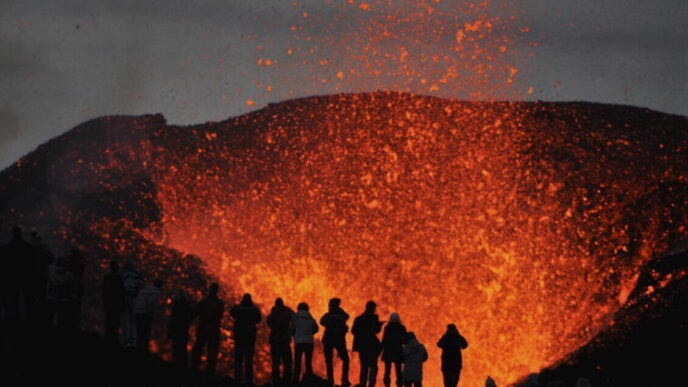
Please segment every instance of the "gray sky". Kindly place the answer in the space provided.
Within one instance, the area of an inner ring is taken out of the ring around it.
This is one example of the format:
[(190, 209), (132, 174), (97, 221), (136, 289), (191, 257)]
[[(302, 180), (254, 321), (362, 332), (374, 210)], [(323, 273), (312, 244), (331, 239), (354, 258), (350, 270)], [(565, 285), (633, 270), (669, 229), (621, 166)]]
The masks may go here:
[[(388, 14), (395, 20), (412, 8), (410, 0), (397, 0), (391, 8), (382, 1), (367, 1), (371, 8), (362, 14), (361, 0), (301, 0), (228, 0), (189, 1), (169, 0), (74, 0), (58, 1), (0, 0), (0, 169), (42, 143), (88, 119), (109, 114), (163, 113), (170, 123), (185, 124), (219, 120), (252, 110), (271, 102), (308, 95), (385, 88), (405, 90), (393, 76), (350, 75), (346, 69), (363, 69), (363, 63), (345, 61), (366, 35), (357, 32)], [(497, 97), (551, 100), (581, 100), (635, 105), (688, 116), (688, 1), (684, 0), (492, 0), (493, 12), (519, 13), (515, 22), (478, 40), (476, 45), (494, 45), (494, 40), (504, 35), (511, 35), (507, 56), (496, 64), (514, 64), (519, 70), (508, 94), (493, 93)], [(428, 32), (411, 31), (411, 24), (398, 23), (395, 27), (394, 50), (403, 46), (419, 56), (452, 51), (453, 26), (476, 20), (463, 15), (413, 24)], [(419, 90), (425, 94), (465, 98), (477, 87), (465, 74), (476, 66), (458, 61), (461, 75), (449, 85), (435, 91)], [(445, 0), (433, 6), (446, 14), (467, 9), (464, 1)], [(415, 61), (411, 66), (417, 82), (426, 68)], [(393, 59), (382, 64), (389, 69), (397, 65)], [(404, 42), (411, 36), (418, 36), (414, 42)], [(510, 7), (505, 11), (498, 8), (502, 3)], [(371, 52), (385, 55), (385, 49)]]

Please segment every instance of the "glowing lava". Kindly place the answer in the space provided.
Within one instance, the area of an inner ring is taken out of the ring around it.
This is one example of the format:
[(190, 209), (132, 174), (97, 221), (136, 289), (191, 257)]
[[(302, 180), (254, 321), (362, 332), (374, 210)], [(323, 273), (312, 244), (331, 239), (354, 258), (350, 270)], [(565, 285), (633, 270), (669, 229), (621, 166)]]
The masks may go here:
[(642, 200), (661, 191), (662, 181), (685, 181), (685, 130), (679, 142), (670, 129), (648, 133), (633, 123), (646, 112), (619, 107), (603, 112), (596, 104), (552, 105), (505, 103), (469, 103), (390, 93), (309, 98), (287, 102), (233, 120), (196, 127), (165, 129), (165, 149), (156, 156), (155, 180), (169, 246), (201, 256), (219, 277), (238, 292), (249, 292), (267, 308), (278, 295), (292, 305), (306, 300), (317, 317), (325, 312), (328, 298), (338, 295), (351, 315), (358, 315), (369, 298), (378, 302), (383, 320), (392, 311), (399, 312), (408, 328), (416, 332), (432, 353), (426, 374), (429, 385), (440, 385), (439, 354), (435, 344), (447, 323), (456, 323), (471, 342), (465, 356), (465, 382), (474, 386), (490, 374), (503, 384), (549, 364), (583, 344), (604, 325), (623, 302), (634, 285), (638, 267), (666, 242), (667, 232), (678, 228), (663, 213), (669, 204)]

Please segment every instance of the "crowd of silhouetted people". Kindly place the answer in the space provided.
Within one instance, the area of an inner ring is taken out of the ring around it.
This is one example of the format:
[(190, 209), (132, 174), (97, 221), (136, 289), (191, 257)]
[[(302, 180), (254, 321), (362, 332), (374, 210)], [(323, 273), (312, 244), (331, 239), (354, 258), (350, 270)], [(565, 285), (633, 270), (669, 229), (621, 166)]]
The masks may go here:
[[(350, 386), (349, 372), (350, 360), (346, 337), (349, 332), (353, 335), (353, 352), (357, 352), (360, 368), (357, 385), (361, 387), (376, 386), (380, 359), (384, 365), (383, 383), (387, 387), (392, 386), (392, 375), (396, 386), (421, 387), (423, 379), (423, 363), (428, 360), (428, 352), (414, 332), (407, 330), (398, 313), (391, 313), (387, 322), (381, 321), (376, 313), (377, 303), (368, 301), (363, 312), (355, 318), (349, 330), (349, 314), (345, 311), (339, 298), (330, 298), (327, 312), (316, 322), (306, 301), (299, 303), (295, 311), (278, 297), (267, 317), (272, 368), (271, 377), (274, 386), (295, 384), (313, 377), (314, 335), (324, 328), (322, 340), (328, 385), (335, 386), (334, 353), (341, 361), (340, 386)], [(64, 257), (55, 257), (36, 232), (31, 232), (29, 241), (25, 240), (21, 228), (14, 227), (10, 241), (0, 247), (3, 268), (0, 280), (0, 316), (5, 325), (23, 321), (45, 324), (68, 330), (78, 330), (81, 318), (82, 301), (85, 291), (84, 277), (87, 261), (77, 248), (72, 248), (70, 254)], [(117, 261), (111, 261), (108, 273), (102, 278), (102, 298), (105, 315), (105, 335), (109, 343), (138, 348), (142, 353), (148, 353), (154, 321), (165, 304), (162, 295), (163, 281), (157, 278), (148, 284), (131, 261), (121, 267)], [(206, 296), (195, 304), (186, 290), (179, 289), (171, 301), (167, 338), (172, 342), (172, 361), (180, 367), (215, 372), (222, 338), (222, 323), (226, 310), (225, 302), (219, 297), (219, 284), (213, 283), (208, 287)], [(234, 348), (234, 379), (239, 384), (253, 385), (253, 363), (259, 323), (263, 317), (250, 294), (244, 294), (239, 303), (229, 308)], [(469, 344), (454, 324), (449, 324), (437, 343), (442, 352), (441, 369), (445, 387), (457, 387), (462, 368), (462, 352)], [(189, 355), (190, 330), (196, 320), (194, 344)], [(485, 386), (497, 386), (489, 376)]]

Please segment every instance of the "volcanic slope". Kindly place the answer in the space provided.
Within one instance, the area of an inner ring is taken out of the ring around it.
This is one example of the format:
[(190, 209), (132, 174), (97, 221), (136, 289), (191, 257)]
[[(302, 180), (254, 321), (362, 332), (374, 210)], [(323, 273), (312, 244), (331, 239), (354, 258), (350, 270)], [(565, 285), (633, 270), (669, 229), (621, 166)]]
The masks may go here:
[[(137, 249), (143, 244), (176, 253), (175, 264), (182, 264), (187, 253), (199, 261), (196, 266), (221, 279), (232, 295), (248, 291), (267, 306), (278, 295), (292, 305), (307, 300), (315, 317), (325, 312), (328, 298), (340, 296), (351, 315), (359, 314), (368, 299), (377, 301), (382, 319), (395, 310), (431, 351), (426, 375), (429, 383), (439, 385), (439, 353), (434, 344), (448, 322), (456, 323), (469, 340), (463, 379), (474, 385), (490, 374), (502, 385), (549, 365), (588, 341), (609, 323), (634, 289), (641, 267), (672, 242), (686, 236), (688, 119), (639, 108), (585, 103), (548, 103), (466, 102), (395, 93), (382, 92), (305, 98), (270, 105), (258, 111), (224, 121), (184, 127), (167, 125), (163, 116), (105, 117), (85, 123), (43, 145), (0, 174), (0, 213), (2, 225), (18, 224), (37, 228), (56, 239), (92, 238), (104, 250), (146, 259)], [(157, 255), (156, 262), (165, 262), (167, 255)]]

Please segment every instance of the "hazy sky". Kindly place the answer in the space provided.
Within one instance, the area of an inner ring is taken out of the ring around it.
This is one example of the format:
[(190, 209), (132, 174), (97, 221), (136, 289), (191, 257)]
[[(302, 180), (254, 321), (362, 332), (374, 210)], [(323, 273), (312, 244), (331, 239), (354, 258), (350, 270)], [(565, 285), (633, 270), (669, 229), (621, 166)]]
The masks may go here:
[[(356, 83), (337, 82), (338, 70), (349, 65), (336, 62), (345, 48), (337, 45), (359, 39), (358, 30), (388, 13), (395, 18), (412, 8), (410, 0), (396, 0), (391, 8), (385, 1), (337, 0), (225, 0), (191, 1), (167, 0), (64, 0), (0, 0), (0, 169), (42, 143), (88, 119), (109, 114), (163, 113), (170, 123), (185, 124), (219, 120), (252, 110), (271, 102), (308, 95), (392, 87), (379, 79), (368, 81), (360, 74)], [(510, 95), (528, 99), (555, 100), (582, 100), (642, 106), (665, 112), (688, 115), (688, 1), (684, 0), (491, 0), (495, 10), (504, 2), (508, 10), (494, 11), (519, 14), (509, 27), (513, 29), (508, 52), (519, 56), (502, 60), (518, 67)], [(445, 13), (466, 7), (465, 1), (425, 0)], [(425, 43), (433, 33), (422, 36), (413, 44), (440, 52), (451, 48), (441, 40)], [(463, 98), (472, 91), (456, 87), (422, 93)], [(502, 33), (490, 34), (477, 43), (488, 45)], [(288, 50), (305, 50), (314, 45), (320, 47), (308, 56)], [(402, 44), (407, 35), (401, 32), (398, 37)]]

